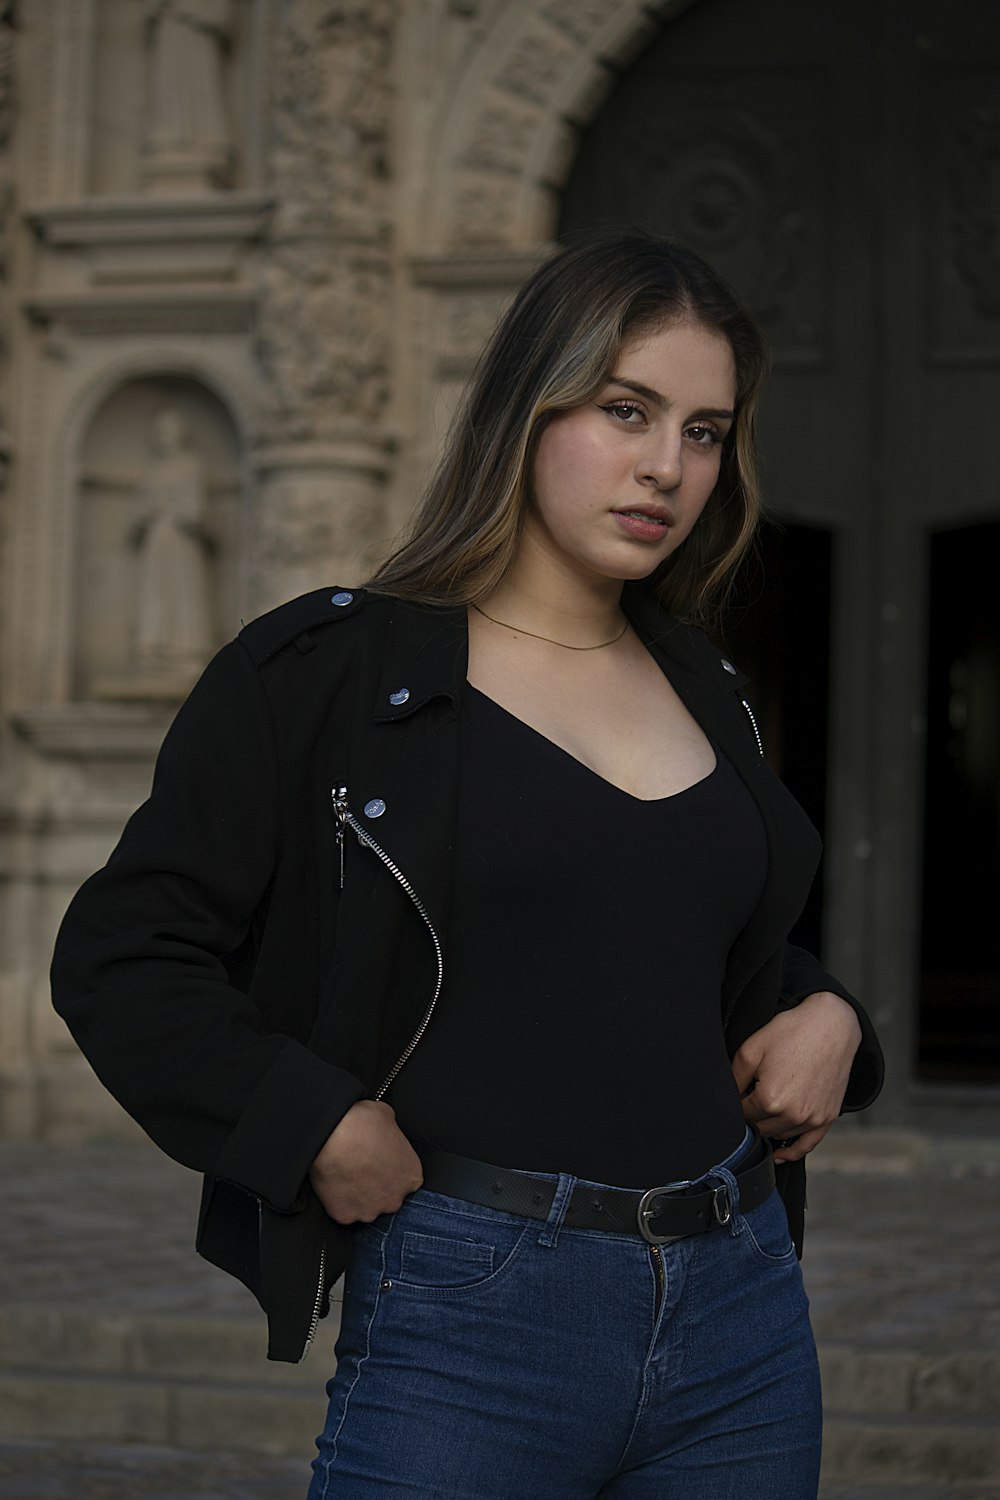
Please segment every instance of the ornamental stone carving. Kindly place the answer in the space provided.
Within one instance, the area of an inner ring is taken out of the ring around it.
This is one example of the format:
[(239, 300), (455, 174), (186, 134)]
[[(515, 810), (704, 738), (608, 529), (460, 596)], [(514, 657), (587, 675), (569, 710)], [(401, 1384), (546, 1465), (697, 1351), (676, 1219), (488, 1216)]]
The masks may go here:
[(391, 44), (396, 0), (285, 0), (275, 41), (270, 162), (274, 207), (261, 284), (258, 352), (267, 393), (256, 457), (259, 479), (249, 586), (253, 612), (336, 577), (351, 582), (365, 571), (365, 559), (383, 531), (388, 440), (385, 430), (392, 335), (389, 178)]
[(796, 274), (801, 256), (804, 218), (796, 198), (795, 177), (802, 163), (790, 141), (721, 88), (685, 101), (688, 107), (671, 115), (671, 128), (650, 139), (649, 131), (639, 122), (627, 133), (622, 152), (623, 191), (634, 201), (641, 201), (641, 183), (669, 206), (670, 231), (720, 265), (737, 264), (744, 294), (760, 318), (773, 321)]
[(562, 75), (575, 58), (577, 49), (573, 41), (550, 27), (539, 24), (528, 34), (522, 37), (511, 51), (498, 82), (510, 94), (522, 97), (546, 107), (551, 96), (553, 79)]
[(390, 339), (388, 178), (390, 45), (394, 5), (386, 0), (328, 5), (316, 0), (289, 0), (283, 9), (275, 67), (271, 169), (275, 200), (271, 240), (262, 287), (259, 351), (271, 397), (264, 428), (266, 442), (332, 440), (345, 433), (372, 432), (386, 405)]

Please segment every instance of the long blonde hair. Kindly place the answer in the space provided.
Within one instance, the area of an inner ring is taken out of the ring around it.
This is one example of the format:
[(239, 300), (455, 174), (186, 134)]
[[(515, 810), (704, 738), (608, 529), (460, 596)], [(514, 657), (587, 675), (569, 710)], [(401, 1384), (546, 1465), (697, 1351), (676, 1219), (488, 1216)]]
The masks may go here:
[(705, 621), (720, 611), (737, 566), (751, 543), (761, 513), (755, 423), (757, 398), (768, 367), (763, 338), (733, 292), (699, 256), (674, 242), (635, 230), (591, 237), (556, 254), (526, 282), (489, 341), (453, 426), (442, 462), (413, 517), (405, 538), (370, 579), (371, 588), (425, 603), (452, 605), (481, 601), (495, 590), (513, 563), (530, 494), (530, 477), (537, 440), (551, 415), (591, 401), (609, 377), (625, 339), (683, 318), (725, 336), (732, 350), (736, 372), (736, 419), (723, 447), (718, 483), (690, 537), (646, 582), (669, 611), (684, 618)]

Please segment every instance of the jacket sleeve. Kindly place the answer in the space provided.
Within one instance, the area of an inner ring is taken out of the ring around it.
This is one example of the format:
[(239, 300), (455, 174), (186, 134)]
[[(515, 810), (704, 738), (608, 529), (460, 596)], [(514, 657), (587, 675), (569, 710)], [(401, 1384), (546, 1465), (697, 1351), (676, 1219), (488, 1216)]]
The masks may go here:
[(85, 883), (66, 912), (56, 943), (52, 970), (53, 1002), (103, 1083), (157, 1144), (183, 1164), (235, 1183), (283, 1213), (301, 1208), (308, 1167), (339, 1119), (365, 1091), (354, 1076), (323, 1061), (298, 1041), (269, 1029), (256, 1005), (230, 978), (231, 960), (252, 941), (281, 847), (281, 790), (275, 739), (263, 686), (243, 647), (235, 641), (216, 656), (177, 715), (158, 756), (150, 798), (132, 817), (106, 866)]
[(778, 1011), (791, 1009), (812, 993), (830, 991), (844, 999), (854, 1010), (861, 1026), (862, 1036), (853, 1062), (842, 1112), (853, 1112), (868, 1107), (880, 1093), (884, 1079), (884, 1061), (882, 1051), (869, 1016), (856, 998), (807, 951), (791, 944), (785, 944), (783, 971), (778, 1004)]

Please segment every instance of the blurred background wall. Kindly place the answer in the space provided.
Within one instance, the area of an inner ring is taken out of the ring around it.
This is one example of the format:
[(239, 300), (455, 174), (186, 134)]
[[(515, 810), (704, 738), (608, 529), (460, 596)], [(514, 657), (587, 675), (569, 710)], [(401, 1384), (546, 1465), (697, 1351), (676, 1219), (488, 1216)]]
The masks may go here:
[(0, 0), (0, 1135), (63, 1139), (132, 1129), (95, 1083), (48, 1004), (46, 970), (55, 928), (73, 889), (105, 856), (145, 788), (168, 717), (210, 653), (253, 615), (307, 588), (359, 581), (409, 514), (480, 347), (513, 290), (555, 241), (597, 224), (637, 223), (675, 235), (708, 256), (740, 289), (771, 337), (776, 367), (764, 417), (765, 489), (772, 517), (725, 642), (752, 674), (769, 754), (825, 833), (828, 859), (801, 933), (866, 1000), (883, 1031), (891, 1075), (874, 1121), (957, 1132), (1000, 1131), (1000, 477), (1000, 11), (975, 0), (849, 0), (805, 6), (788, 0), (147, 0)]

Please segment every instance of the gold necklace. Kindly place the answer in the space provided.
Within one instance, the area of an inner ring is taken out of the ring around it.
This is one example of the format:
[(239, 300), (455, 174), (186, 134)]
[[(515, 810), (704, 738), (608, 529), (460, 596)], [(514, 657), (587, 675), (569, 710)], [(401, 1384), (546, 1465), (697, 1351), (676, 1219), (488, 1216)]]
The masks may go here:
[(613, 644), (622, 638), (628, 627), (628, 619), (624, 621), (622, 628), (615, 636), (608, 640), (592, 645), (573, 645), (562, 642), (550, 637), (526, 630), (499, 620), (489, 615), (477, 605), (473, 603), (472, 607), (481, 615), (489, 621), (515, 632), (559, 646), (565, 649), (577, 651), (591, 651), (604, 648)]

